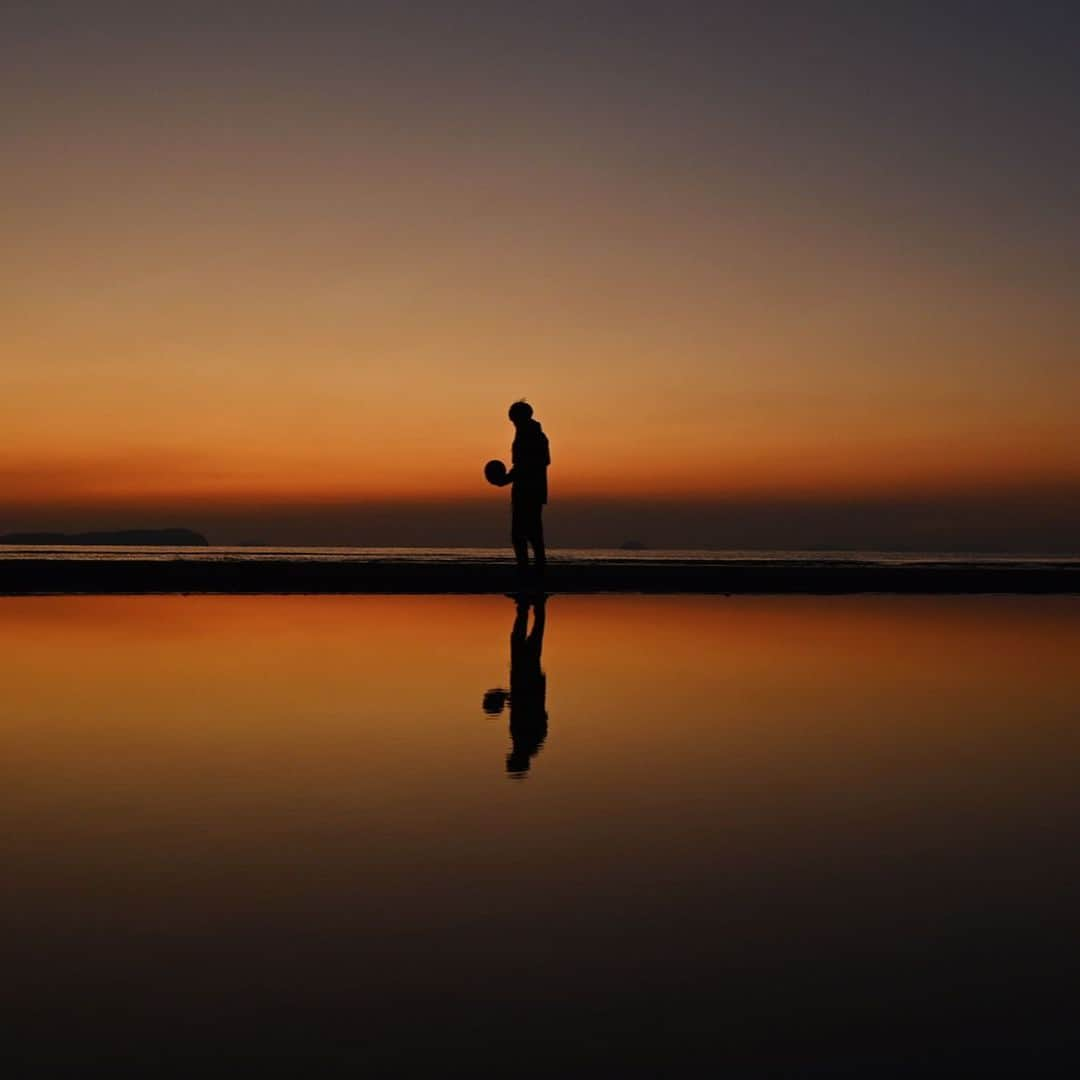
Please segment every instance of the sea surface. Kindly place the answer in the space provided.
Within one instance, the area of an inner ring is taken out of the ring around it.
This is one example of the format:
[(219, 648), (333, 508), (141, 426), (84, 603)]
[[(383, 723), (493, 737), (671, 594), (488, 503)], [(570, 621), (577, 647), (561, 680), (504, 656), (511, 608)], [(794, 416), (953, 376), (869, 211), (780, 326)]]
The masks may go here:
[[(398, 562), (479, 563), (513, 560), (509, 547), (489, 548), (330, 547), (198, 546), (13, 545), (0, 544), (0, 559), (94, 559), (112, 561), (139, 560), (214, 560), (257, 561), (261, 560)], [(864, 562), (897, 565), (927, 563), (954, 563), (960, 565), (1053, 565), (1075, 562), (1080, 554), (1029, 554), (970, 552), (931, 552), (760, 550), (646, 550), (548, 548), (549, 561), (577, 563), (622, 561), (635, 562), (734, 562), (757, 561), (802, 565), (815, 563)]]
[(692, 1076), (1070, 1075), (1076, 1056), (1080, 823), (1080, 597), (738, 597), (554, 596), (537, 612), (500, 596), (146, 596), (0, 598), (0, 706), (4, 1059), (17, 1076), (57, 1067), (156, 1074), (288, 1065), (297, 1075)]

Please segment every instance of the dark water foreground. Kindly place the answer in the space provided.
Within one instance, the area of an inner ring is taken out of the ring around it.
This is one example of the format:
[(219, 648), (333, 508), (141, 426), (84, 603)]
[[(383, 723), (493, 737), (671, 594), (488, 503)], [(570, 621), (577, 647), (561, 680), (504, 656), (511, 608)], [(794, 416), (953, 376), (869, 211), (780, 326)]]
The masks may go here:
[[(0, 560), (0, 595), (147, 593), (338, 593), (467, 594), (504, 593), (518, 587), (514, 569), (505, 557), (438, 558), (326, 556), (316, 558), (252, 557), (210, 553), (194, 557), (162, 558), (24, 554)], [(845, 594), (873, 592), (907, 594), (994, 593), (1039, 594), (1080, 592), (1080, 560), (906, 560), (782, 558), (594, 558), (565, 558), (551, 563), (544, 587), (557, 593)]]
[(3, 1059), (12, 1075), (242, 1075), (459, 1076), (1075, 1076), (1080, 826), (1080, 597), (552, 597), (541, 614), (488, 596), (11, 597), (0, 601), (4, 849)]

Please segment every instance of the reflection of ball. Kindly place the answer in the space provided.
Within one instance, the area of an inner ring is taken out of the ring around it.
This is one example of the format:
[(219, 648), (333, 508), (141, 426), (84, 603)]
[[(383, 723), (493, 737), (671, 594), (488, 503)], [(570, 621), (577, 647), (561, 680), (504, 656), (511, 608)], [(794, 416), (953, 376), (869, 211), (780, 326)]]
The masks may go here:
[(488, 482), (496, 486), (502, 486), (505, 482), (507, 474), (507, 470), (505, 464), (499, 460), (495, 459), (486, 463), (484, 467), (484, 475)]
[(497, 688), (485, 692), (482, 705), (484, 713), (489, 716), (497, 716), (501, 714), (509, 699), (509, 693), (505, 689)]

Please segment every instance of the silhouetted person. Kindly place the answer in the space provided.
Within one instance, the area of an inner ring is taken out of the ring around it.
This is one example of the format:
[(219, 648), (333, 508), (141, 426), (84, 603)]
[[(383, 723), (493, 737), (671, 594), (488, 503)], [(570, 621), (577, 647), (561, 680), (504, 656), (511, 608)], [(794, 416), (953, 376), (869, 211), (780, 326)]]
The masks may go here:
[[(516, 615), (510, 638), (510, 690), (494, 689), (486, 692), (483, 701), (484, 712), (491, 716), (499, 716), (509, 702), (509, 727), (512, 747), (506, 759), (506, 771), (512, 778), (521, 779), (527, 775), (532, 759), (543, 745), (548, 729), (546, 706), (546, 677), (541, 667), (541, 659), (545, 621), (545, 599), (518, 597)], [(528, 632), (528, 616), (530, 605), (534, 608), (533, 628)]]
[(516, 430), (511, 452), (512, 466), (506, 479), (511, 485), (512, 514), (511, 535), (519, 572), (528, 572), (528, 546), (533, 547), (536, 573), (542, 575), (547, 564), (543, 532), (542, 512), (547, 500), (547, 469), (550, 464), (549, 442), (540, 425), (533, 417), (533, 408), (524, 400), (513, 403), (508, 414)]

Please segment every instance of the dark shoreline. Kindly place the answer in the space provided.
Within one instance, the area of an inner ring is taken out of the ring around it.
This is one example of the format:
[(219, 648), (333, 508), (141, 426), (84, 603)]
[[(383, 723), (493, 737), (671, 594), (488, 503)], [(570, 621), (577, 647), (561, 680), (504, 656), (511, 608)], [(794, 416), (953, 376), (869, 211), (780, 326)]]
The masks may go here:
[[(0, 595), (201, 593), (274, 594), (306, 593), (343, 594), (493, 594), (511, 592), (519, 586), (512, 565), (506, 560), (441, 561), (352, 559), (309, 561), (270, 558), (247, 561), (225, 558), (101, 560), (89, 558), (56, 559), (27, 557), (0, 560)], [(922, 594), (1080, 594), (1080, 562), (926, 562), (895, 564), (869, 561), (681, 560), (555, 562), (550, 568), (544, 587), (551, 592), (581, 594), (611, 592), (665, 594), (806, 594), (829, 595), (865, 593)]]

